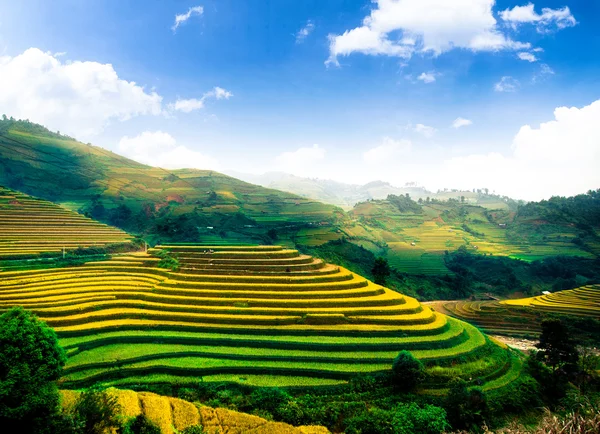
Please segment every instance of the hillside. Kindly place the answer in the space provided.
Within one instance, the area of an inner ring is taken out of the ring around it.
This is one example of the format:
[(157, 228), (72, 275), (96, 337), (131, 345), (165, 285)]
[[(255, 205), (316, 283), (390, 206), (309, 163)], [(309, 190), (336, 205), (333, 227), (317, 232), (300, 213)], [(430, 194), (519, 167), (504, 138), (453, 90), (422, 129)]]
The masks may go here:
[(0, 273), (0, 305), (3, 310), (19, 304), (33, 312), (55, 329), (69, 357), (61, 383), (63, 388), (80, 388), (99, 383), (118, 387), (172, 382), (194, 385), (201, 376), (204, 382), (233, 382), (251, 386), (329, 386), (345, 383), (359, 374), (388, 372), (399, 350), (409, 350), (426, 365), (427, 380), (420, 386), (420, 393), (437, 395), (446, 391), (450, 379), (459, 377), (486, 390), (502, 388), (519, 376), (522, 360), (489, 339), (473, 326), (433, 311), (412, 298), (387, 289), (345, 269), (278, 246), (215, 246), (169, 245), (150, 250), (150, 254), (139, 253), (69, 268)]
[(35, 198), (0, 186), (0, 260), (21, 259), (38, 256), (44, 253), (46, 257), (53, 256), (59, 256), (63, 251), (68, 252), (80, 248), (104, 248), (118, 244), (128, 243), (133, 239), (130, 235), (118, 229), (97, 222), (80, 214), (73, 212), (53, 203)]
[[(294, 427), (285, 423), (268, 421), (259, 417), (220, 408), (213, 408), (206, 406), (197, 406), (184, 400), (155, 394), (147, 392), (139, 392), (111, 388), (107, 390), (110, 395), (116, 397), (121, 410), (119, 414), (125, 418), (131, 418), (140, 414), (144, 415), (161, 429), (162, 434), (172, 434), (183, 430), (187, 427), (201, 425), (205, 433), (216, 434), (242, 434), (250, 432), (257, 434), (326, 434), (330, 432), (324, 427), (312, 426)], [(67, 409), (75, 403), (79, 395), (77, 391), (63, 390), (61, 394), (61, 405)]]
[(600, 285), (589, 285), (569, 290), (558, 291), (534, 297), (502, 300), (458, 301), (425, 303), (438, 311), (475, 325), (479, 327), (487, 333), (514, 336), (537, 337), (541, 330), (541, 324), (543, 320), (551, 318), (561, 317), (578, 337), (579, 342), (588, 342), (595, 346), (600, 342)]
[(229, 171), (230, 175), (248, 182), (266, 187), (290, 192), (305, 197), (341, 207), (345, 210), (350, 210), (358, 203), (370, 200), (384, 200), (390, 195), (403, 196), (407, 194), (415, 200), (428, 198), (443, 201), (451, 199), (459, 200), (463, 198), (468, 204), (481, 206), (488, 209), (502, 209), (507, 210), (516, 208), (518, 201), (494, 194), (490, 194), (487, 189), (479, 189), (471, 191), (465, 191), (454, 189), (446, 189), (435, 192), (429, 191), (423, 187), (410, 184), (400, 187), (394, 186), (387, 182), (379, 181), (374, 181), (363, 185), (343, 183), (331, 180), (301, 177), (281, 172), (270, 172), (258, 175)]
[(325, 225), (335, 221), (339, 213), (335, 207), (323, 204), (288, 193), (256, 186), (216, 172), (190, 169), (168, 171), (143, 165), (105, 150), (50, 131), (39, 125), (26, 121), (0, 120), (0, 184), (62, 205), (72, 210), (79, 210), (96, 219), (151, 238), (183, 241), (189, 239), (211, 242), (225, 238), (249, 241), (267, 241), (266, 234), (269, 228), (279, 228), (283, 231), (293, 232), (312, 225)]
[[(454, 251), (463, 246), (473, 253), (507, 257), (529, 261), (560, 255), (595, 258), (600, 250), (600, 219), (595, 218), (599, 201), (597, 192), (571, 199), (558, 198), (548, 201), (520, 206), (514, 213), (504, 210), (491, 210), (455, 200), (445, 201), (432, 200), (416, 202), (403, 196), (391, 196), (384, 200), (370, 201), (357, 204), (350, 212), (353, 222), (344, 226), (344, 231), (353, 241), (378, 254), (387, 256), (391, 265), (403, 272), (436, 275), (447, 271), (444, 259), (445, 251)], [(563, 201), (580, 203), (581, 213), (577, 214), (571, 207), (561, 212), (553, 211)]]
[[(26, 121), (0, 120), (0, 184), (49, 200), (103, 222), (141, 236), (151, 244), (177, 242), (279, 244), (320, 255), (318, 248), (338, 249), (326, 243), (345, 240), (365, 248), (374, 255), (386, 257), (396, 271), (410, 275), (444, 277), (455, 273), (448, 268), (445, 252), (455, 252), (463, 245), (472, 253), (506, 257), (528, 261), (539, 260), (559, 255), (592, 259), (600, 253), (598, 193), (566, 198), (555, 198), (537, 203), (523, 204), (482, 191), (470, 192), (444, 191), (422, 198), (417, 196), (428, 193), (417, 187), (406, 187), (412, 196), (388, 194), (395, 188), (381, 181), (359, 186), (293, 177), (283, 174), (271, 174), (272, 181), (294, 185), (300, 183), (329, 196), (370, 197), (387, 194), (386, 198), (359, 202), (347, 214), (338, 208), (292, 194), (253, 185), (216, 172), (188, 169), (171, 171), (145, 166), (100, 148), (84, 144)], [(350, 269), (366, 271), (354, 257), (342, 258)], [(428, 286), (435, 287), (446, 283), (437, 281)]]

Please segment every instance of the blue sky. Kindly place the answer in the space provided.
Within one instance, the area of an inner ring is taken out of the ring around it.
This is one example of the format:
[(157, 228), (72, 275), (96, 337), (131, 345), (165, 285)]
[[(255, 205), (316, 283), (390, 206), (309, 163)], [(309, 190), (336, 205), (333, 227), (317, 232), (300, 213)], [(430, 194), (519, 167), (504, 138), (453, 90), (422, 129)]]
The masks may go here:
[(500, 193), (527, 199), (573, 194), (600, 187), (600, 125), (600, 115), (600, 45), (600, 4), (584, 0), (545, 1), (441, 0), (316, 1), (258, 0), (124, 1), (26, 0), (0, 3), (0, 108), (9, 115), (27, 118), (142, 161), (171, 168), (188, 166), (257, 173), (273, 170), (359, 183), (380, 179), (399, 185), (414, 181), (433, 189), (488, 187)]

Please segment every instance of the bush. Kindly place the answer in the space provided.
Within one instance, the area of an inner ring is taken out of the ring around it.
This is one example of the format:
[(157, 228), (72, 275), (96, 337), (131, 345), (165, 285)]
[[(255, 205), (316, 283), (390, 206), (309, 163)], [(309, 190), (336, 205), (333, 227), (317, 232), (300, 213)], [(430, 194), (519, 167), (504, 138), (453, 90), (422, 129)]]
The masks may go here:
[(88, 390), (81, 393), (72, 410), (74, 420), (77, 427), (77, 432), (83, 434), (103, 434), (109, 430), (122, 427), (119, 415), (120, 409), (117, 397), (104, 391), (94, 390)]
[(421, 361), (415, 358), (409, 351), (403, 350), (396, 357), (393, 362), (392, 368), (394, 385), (403, 390), (412, 390), (424, 377), (424, 366)]
[(278, 411), (281, 406), (288, 403), (291, 399), (290, 395), (284, 391), (278, 388), (259, 388), (250, 395), (250, 403), (252, 407), (266, 411), (277, 417), (279, 413)]
[(392, 413), (378, 408), (373, 408), (359, 415), (346, 420), (346, 428), (344, 432), (347, 434), (395, 434), (392, 422)]
[(31, 313), (20, 307), (10, 309), (0, 317), (0, 426), (19, 426), (20, 433), (40, 432), (45, 428), (46, 422), (57, 414), (59, 406), (59, 397), (55, 381), (59, 378), (66, 359), (64, 352), (59, 345), (55, 332)]
[(127, 424), (125, 430), (123, 430), (123, 434), (161, 434), (161, 429), (144, 415), (141, 414), (136, 417), (130, 420)]
[(182, 434), (205, 434), (205, 431), (204, 431), (202, 426), (198, 425), (193, 425), (195, 426), (190, 426), (184, 429), (181, 433)]
[(446, 411), (442, 408), (431, 405), (424, 405), (422, 408), (413, 402), (408, 404), (400, 404), (395, 410), (391, 423), (395, 434), (410, 434), (414, 433), (427, 434), (439, 434), (446, 431), (450, 427), (446, 418)]
[(452, 381), (445, 405), (449, 420), (453, 428), (458, 429), (469, 429), (478, 427), (483, 425), (487, 416), (488, 410), (487, 399), (483, 391), (478, 388), (474, 388), (468, 389), (465, 381), (461, 379), (456, 379)]

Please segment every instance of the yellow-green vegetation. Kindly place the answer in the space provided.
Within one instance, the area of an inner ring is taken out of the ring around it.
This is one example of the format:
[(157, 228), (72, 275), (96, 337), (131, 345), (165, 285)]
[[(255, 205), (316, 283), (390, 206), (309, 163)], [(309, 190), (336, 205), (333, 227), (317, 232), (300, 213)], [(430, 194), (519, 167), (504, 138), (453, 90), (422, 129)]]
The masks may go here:
[(412, 274), (441, 275), (448, 273), (443, 257), (445, 251), (452, 252), (465, 245), (473, 253), (502, 256), (531, 261), (557, 255), (579, 256), (586, 258), (594, 258), (593, 250), (600, 244), (592, 237), (588, 243), (574, 243), (581, 235), (581, 230), (569, 221), (555, 224), (545, 220), (538, 214), (518, 215), (500, 206), (496, 209), (462, 203), (451, 197), (451, 202), (423, 201), (418, 205), (409, 199), (404, 201), (412, 202), (412, 208), (399, 208), (393, 196), (385, 200), (374, 200), (357, 204), (348, 214), (352, 220), (345, 223), (342, 232), (354, 242), (380, 255), (386, 256), (393, 267), (400, 271)]
[[(376, 284), (348, 270), (281, 246), (172, 245), (160, 245), (146, 253), (125, 255), (80, 266), (46, 270), (9, 271), (0, 274), (0, 308), (21, 305), (32, 311), (56, 330), (69, 358), (63, 373), (62, 387), (77, 388), (99, 383), (121, 385), (158, 382), (162, 379), (178, 378), (184, 383), (192, 378), (224, 379), (250, 385), (273, 385), (275, 379), (288, 378), (280, 385), (309, 386), (328, 386), (346, 381), (358, 374), (389, 371), (394, 357), (402, 350), (408, 350), (425, 364), (430, 380), (423, 387), (423, 394), (444, 386), (450, 378), (458, 377), (484, 384), (504, 378), (516, 369), (515, 360), (473, 326), (433, 311), (416, 300)], [(177, 258), (177, 271), (157, 267), (169, 255)]]
[(82, 215), (75, 213), (50, 202), (42, 200), (8, 189), (0, 187), (0, 260), (35, 256), (41, 253), (60, 253), (64, 250), (68, 251), (83, 247), (102, 247), (112, 244), (129, 242), (133, 237), (120, 230), (95, 221)]
[[(266, 434), (325, 434), (330, 432), (325, 428), (317, 426), (306, 426), (296, 427), (280, 422), (270, 422), (256, 416), (220, 408), (215, 409), (207, 406), (197, 406), (190, 402), (180, 399), (163, 396), (147, 392), (138, 392), (111, 388), (106, 391), (109, 395), (116, 397), (119, 416), (126, 420), (143, 414), (153, 423), (161, 429), (162, 434), (173, 434), (181, 431), (190, 426), (202, 426), (205, 433), (218, 434), (224, 433), (233, 434), (241, 434), (250, 432)], [(68, 390), (61, 390), (61, 403), (64, 409), (68, 409), (74, 405), (79, 396), (79, 392)]]
[(600, 317), (600, 285), (589, 285), (574, 289), (555, 292), (534, 297), (501, 301), (504, 305), (529, 307), (533, 309), (555, 313), (561, 313), (573, 315), (583, 315), (595, 317)]

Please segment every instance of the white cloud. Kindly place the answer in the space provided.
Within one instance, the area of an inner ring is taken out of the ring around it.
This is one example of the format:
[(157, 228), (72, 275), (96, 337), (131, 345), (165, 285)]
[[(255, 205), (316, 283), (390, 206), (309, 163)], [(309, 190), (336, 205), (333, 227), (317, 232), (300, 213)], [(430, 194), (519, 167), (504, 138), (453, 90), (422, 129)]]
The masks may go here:
[(437, 130), (431, 126), (427, 126), (423, 124), (416, 124), (413, 130), (427, 138), (431, 138), (435, 134)]
[(369, 15), (363, 19), (362, 25), (338, 35), (329, 35), (330, 55), (327, 64), (338, 64), (338, 56), (346, 56), (356, 52), (371, 55), (383, 55), (410, 58), (414, 52), (430, 52), (436, 55), (457, 48), (463, 48), (475, 51), (495, 51), (505, 49), (527, 49), (531, 44), (513, 41), (498, 28), (492, 10), (496, 0), (373, 0), (376, 5)]
[(111, 64), (105, 64), (89, 61), (75, 61), (63, 63), (55, 56), (35, 48), (30, 48), (18, 56), (12, 57), (0, 57), (0, 106), (3, 112), (16, 118), (28, 119), (53, 129), (83, 138), (99, 134), (110, 121), (123, 121), (139, 115), (158, 115), (162, 113), (161, 103), (163, 98), (155, 92), (148, 92), (134, 82), (121, 79)]
[(597, 121), (600, 117), (600, 99), (582, 108), (570, 107), (559, 107), (554, 110), (554, 120), (540, 124), (537, 128), (528, 125), (522, 126), (512, 141), (512, 155), (506, 156), (496, 153), (460, 157), (447, 160), (441, 173), (445, 176), (452, 175), (457, 187), (470, 188), (474, 185), (485, 185), (499, 192), (518, 198), (537, 200), (555, 195), (569, 196), (579, 194), (600, 187), (600, 146), (600, 125)]
[(531, 82), (535, 83), (543, 81), (550, 76), (555, 74), (555, 72), (549, 65), (545, 64), (540, 64), (540, 68), (539, 72), (534, 75)]
[(494, 90), (498, 92), (515, 92), (520, 86), (519, 81), (510, 76), (503, 76), (499, 82), (494, 85)]
[(532, 23), (536, 24), (538, 32), (544, 33), (553, 29), (554, 27), (558, 30), (574, 26), (578, 23), (567, 6), (560, 9), (542, 8), (542, 14), (535, 13), (533, 2), (523, 6), (516, 6), (511, 9), (507, 9), (501, 12), (499, 17), (515, 29), (519, 24)]
[(301, 147), (294, 151), (284, 152), (275, 157), (273, 166), (278, 170), (294, 174), (300, 176), (311, 176), (318, 172), (322, 167), (318, 168), (320, 164), (325, 162), (326, 150), (315, 143), (312, 147)]
[(180, 111), (186, 113), (196, 110), (204, 108), (204, 99), (191, 99), (177, 99), (175, 103), (169, 104), (169, 108), (176, 111)]
[(153, 166), (171, 169), (187, 168), (210, 169), (218, 169), (218, 163), (215, 159), (181, 145), (177, 146), (175, 138), (166, 132), (158, 131), (152, 132), (146, 131), (133, 138), (125, 136), (119, 141), (119, 151), (124, 155), (136, 161)]
[(178, 27), (182, 24), (189, 20), (193, 16), (198, 16), (202, 15), (204, 11), (202, 6), (195, 6), (189, 8), (187, 12), (183, 14), (177, 14), (175, 17), (175, 21), (171, 29), (175, 33)]
[(302, 43), (310, 34), (314, 30), (315, 26), (313, 22), (310, 20), (308, 20), (305, 26), (296, 33), (296, 43)]
[(202, 97), (198, 99), (194, 98), (188, 99), (182, 99), (178, 98), (175, 103), (169, 104), (168, 108), (173, 111), (179, 111), (187, 113), (204, 108), (205, 102), (208, 98), (214, 98), (218, 100), (224, 99), (228, 99), (234, 95), (231, 92), (219, 87), (215, 87), (214, 89), (205, 93)]
[(417, 78), (417, 80), (423, 81), (424, 83), (428, 84), (436, 81), (436, 77), (435, 73), (431, 72), (425, 73), (427, 72), (422, 72)]
[(395, 140), (384, 136), (382, 144), (367, 151), (363, 154), (363, 160), (369, 164), (376, 164), (384, 162), (396, 156), (408, 153), (412, 147), (412, 143), (407, 140)]
[(315, 144), (311, 147), (302, 147), (294, 151), (285, 152), (277, 156), (275, 159), (277, 163), (288, 166), (293, 165), (303, 165), (324, 159), (326, 151), (317, 144)]
[(456, 129), (472, 125), (473, 122), (471, 120), (460, 117), (459, 117), (455, 119), (452, 124), (452, 127)]
[(234, 95), (231, 92), (219, 87), (215, 87), (212, 91), (207, 92), (203, 97), (205, 99), (209, 97), (213, 97), (217, 99), (218, 100), (224, 99), (228, 99)]
[(534, 54), (526, 52), (519, 52), (517, 55), (518, 58), (525, 61), (531, 62), (535, 62), (538, 60), (536, 56)]

